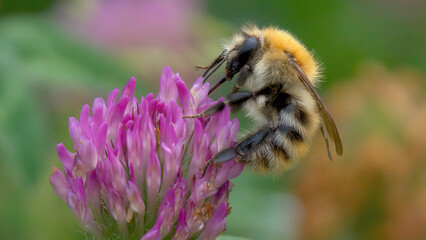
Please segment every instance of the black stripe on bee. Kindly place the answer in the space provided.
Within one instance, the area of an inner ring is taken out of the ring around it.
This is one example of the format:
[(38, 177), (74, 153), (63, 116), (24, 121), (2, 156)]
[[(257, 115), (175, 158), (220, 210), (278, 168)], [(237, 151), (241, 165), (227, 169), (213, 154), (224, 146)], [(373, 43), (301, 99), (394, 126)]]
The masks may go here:
[(287, 135), (291, 141), (295, 141), (302, 142), (303, 140), (303, 138), (300, 133), (297, 132), (297, 131), (293, 129), (294, 130), (290, 130), (287, 134)]
[(265, 96), (275, 95), (282, 87), (282, 84), (274, 84), (265, 87), (256, 92), (255, 95), (258, 96), (262, 95)]
[(276, 110), (280, 111), (287, 107), (290, 103), (290, 95), (284, 92), (280, 92), (275, 96), (274, 97), (271, 102), (271, 106), (275, 108)]
[(272, 107), (278, 111), (280, 111), (287, 107), (290, 103), (291, 97), (288, 93), (282, 91), (283, 85), (284, 84), (275, 84), (264, 88), (258, 91), (255, 95), (259, 96), (260, 95), (266, 96), (270, 98), (269, 99), (266, 105), (272, 106)]
[(263, 157), (260, 157), (260, 162), (262, 166), (266, 169), (270, 169), (271, 168), (269, 159), (265, 156), (261, 156)]
[(278, 129), (287, 136), (290, 141), (295, 142), (303, 142), (303, 138), (301, 134), (296, 130), (292, 127), (286, 126), (282, 126)]
[(308, 125), (309, 121), (309, 116), (302, 107), (298, 106), (296, 106), (294, 112), (296, 119), (303, 125)]
[(279, 157), (278, 158), (286, 160), (286, 161), (290, 159), (289, 155), (288, 154), (285, 149), (277, 144), (276, 143), (273, 147), (273, 149), (275, 156)]
[(297, 121), (301, 123), (304, 126), (308, 125), (310, 121), (309, 115), (306, 112), (302, 107), (297, 105), (293, 103), (289, 103), (282, 111), (282, 114), (289, 115), (294, 115)]

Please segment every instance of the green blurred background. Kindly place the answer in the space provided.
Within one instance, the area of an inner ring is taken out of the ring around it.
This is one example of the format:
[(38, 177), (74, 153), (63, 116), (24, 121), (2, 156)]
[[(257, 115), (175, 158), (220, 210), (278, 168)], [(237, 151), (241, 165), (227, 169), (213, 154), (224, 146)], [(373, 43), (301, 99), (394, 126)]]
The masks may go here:
[[(51, 189), (48, 178), (53, 167), (61, 165), (55, 151), (56, 144), (63, 141), (66, 146), (72, 146), (68, 131), (68, 116), (78, 116), (83, 104), (92, 102), (95, 97), (106, 97), (110, 90), (117, 87), (121, 88), (132, 75), (138, 79), (137, 96), (158, 91), (160, 74), (163, 65), (169, 65), (190, 85), (200, 74), (191, 66), (210, 62), (220, 52), (222, 42), (243, 24), (251, 21), (262, 26), (274, 25), (292, 32), (301, 39), (323, 64), (325, 77), (320, 92), (341, 131), (345, 152), (343, 157), (328, 161), (324, 144), (320, 136), (315, 137), (311, 153), (293, 169), (280, 176), (257, 176), (247, 169), (236, 179), (230, 200), (233, 212), (228, 218), (226, 235), (257, 239), (426, 239), (426, 13), (426, 2), (421, 0), (396, 1), (372, 0), (350, 1), (328, 0), (320, 1), (224, 0), (208, 1), (186, 0), (167, 1), (163, 0), (70, 0), (66, 1), (48, 0), (0, 0), (0, 239), (84, 239), (71, 212), (66, 205)], [(250, 123), (238, 112), (243, 132), (250, 129)], [(215, 94), (215, 99), (226, 92), (227, 87), (222, 87), (223, 91)]]

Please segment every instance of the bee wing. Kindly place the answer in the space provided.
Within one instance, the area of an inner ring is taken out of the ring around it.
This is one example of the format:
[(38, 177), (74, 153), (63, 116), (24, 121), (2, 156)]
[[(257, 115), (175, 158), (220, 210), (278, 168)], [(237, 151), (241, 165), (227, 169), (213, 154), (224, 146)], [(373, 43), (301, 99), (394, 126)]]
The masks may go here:
[[(343, 148), (341, 140), (335, 123), (325, 106), (318, 93), (304, 72), (298, 64), (292, 61), (291, 63), (298, 74), (299, 79), (310, 92), (317, 104), (318, 110), (322, 118), (323, 124), (322, 128), (326, 128), (325, 129), (330, 138), (335, 144), (336, 153), (339, 155), (343, 155)], [(326, 135), (324, 129), (322, 132), (326, 141), (327, 145), (328, 150), (328, 139)]]
[(322, 122), (321, 128), (321, 132), (324, 138), (326, 145), (328, 156), (330, 160), (332, 160), (332, 156), (330, 151), (328, 137), (326, 132), (324, 131), (326, 131), (324, 127), (324, 125)]

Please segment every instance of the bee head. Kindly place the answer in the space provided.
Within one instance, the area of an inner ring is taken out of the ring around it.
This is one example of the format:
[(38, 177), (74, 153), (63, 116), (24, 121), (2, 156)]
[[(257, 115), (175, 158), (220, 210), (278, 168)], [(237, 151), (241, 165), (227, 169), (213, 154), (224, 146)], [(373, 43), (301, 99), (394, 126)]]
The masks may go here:
[(260, 48), (261, 45), (259, 39), (254, 36), (250, 36), (246, 34), (245, 35), (245, 39), (241, 46), (238, 50), (233, 48), (230, 52), (234, 51), (238, 51), (236, 55), (228, 60), (226, 67), (226, 77), (227, 79), (231, 79), (235, 74), (239, 72), (244, 65), (246, 65), (253, 56)]

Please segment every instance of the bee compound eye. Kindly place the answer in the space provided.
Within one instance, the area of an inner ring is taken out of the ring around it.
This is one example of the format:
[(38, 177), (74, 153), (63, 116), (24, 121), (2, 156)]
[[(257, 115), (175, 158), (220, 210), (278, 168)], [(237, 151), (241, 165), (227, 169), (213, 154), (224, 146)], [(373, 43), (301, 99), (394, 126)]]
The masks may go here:
[(227, 68), (227, 78), (230, 79), (237, 73), (241, 70), (242, 67), (246, 65), (249, 61), (254, 52), (260, 47), (260, 44), (259, 40), (255, 37), (247, 37), (242, 45), (238, 51), (238, 52), (237, 56), (228, 63)]
[(258, 49), (260, 47), (260, 43), (259, 40), (255, 37), (247, 37), (239, 50), (238, 55), (238, 57), (242, 63), (245, 57), (248, 61), (248, 59), (253, 52), (253, 51)]

